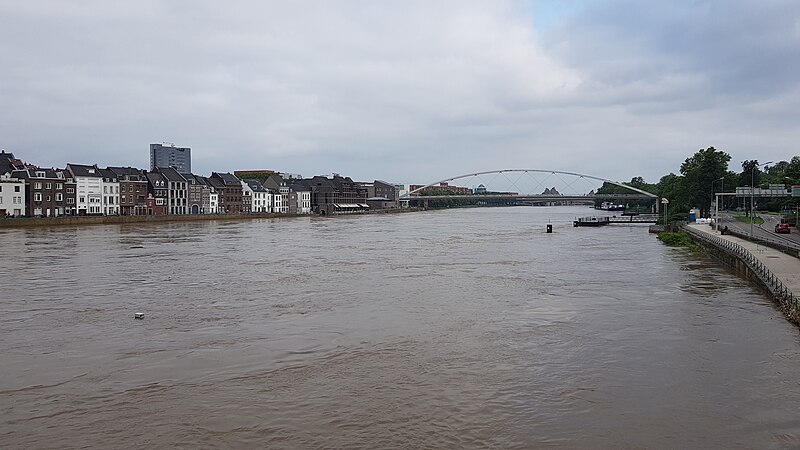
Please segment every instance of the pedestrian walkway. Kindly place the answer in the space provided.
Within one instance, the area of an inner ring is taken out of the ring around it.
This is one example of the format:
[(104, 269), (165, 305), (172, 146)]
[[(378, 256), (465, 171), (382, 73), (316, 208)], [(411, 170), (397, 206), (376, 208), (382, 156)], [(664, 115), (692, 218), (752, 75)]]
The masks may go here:
[(686, 226), (692, 230), (737, 244), (749, 252), (768, 269), (774, 276), (780, 280), (783, 284), (795, 297), (800, 296), (800, 259), (772, 248), (757, 244), (747, 240), (733, 236), (727, 235), (722, 235), (719, 231), (714, 231), (710, 225), (690, 224)]

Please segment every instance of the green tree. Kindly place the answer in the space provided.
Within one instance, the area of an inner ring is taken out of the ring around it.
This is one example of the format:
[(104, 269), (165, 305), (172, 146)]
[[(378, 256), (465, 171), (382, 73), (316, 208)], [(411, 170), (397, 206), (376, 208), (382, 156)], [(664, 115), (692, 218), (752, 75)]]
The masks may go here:
[(660, 198), (666, 198), (670, 201), (669, 206), (670, 210), (676, 213), (680, 212), (687, 213), (690, 208), (684, 187), (684, 177), (671, 173), (662, 177), (656, 185), (658, 194)]
[(800, 184), (800, 156), (794, 156), (788, 164), (785, 171), (785, 176), (789, 178), (794, 185)]
[(713, 147), (705, 149), (700, 149), (692, 156), (684, 161), (680, 170), (683, 177), (681, 193), (690, 206), (699, 208), (701, 216), (706, 216), (709, 211), (713, 197), (713, 183), (726, 175), (730, 159), (730, 155)]
[(755, 187), (761, 185), (762, 172), (759, 166), (758, 160), (746, 160), (742, 162), (742, 171), (739, 175), (739, 186), (748, 186)]

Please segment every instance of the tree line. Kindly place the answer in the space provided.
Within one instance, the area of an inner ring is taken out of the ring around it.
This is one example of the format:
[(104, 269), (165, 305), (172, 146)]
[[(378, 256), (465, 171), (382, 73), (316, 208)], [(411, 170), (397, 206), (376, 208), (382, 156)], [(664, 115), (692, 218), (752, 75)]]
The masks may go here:
[[(800, 156), (793, 156), (791, 160), (765, 164), (761, 163), (757, 160), (747, 160), (742, 162), (740, 171), (729, 170), (731, 155), (711, 147), (698, 151), (682, 163), (679, 174), (672, 173), (662, 176), (658, 183), (652, 184), (637, 176), (624, 184), (655, 194), (669, 201), (670, 220), (681, 220), (686, 218), (691, 208), (699, 208), (701, 217), (707, 217), (715, 197), (715, 193), (734, 193), (737, 187), (748, 187), (752, 186), (766, 188), (770, 185), (778, 184), (784, 186), (800, 185)], [(756, 198), (754, 208), (764, 211), (782, 211), (797, 208), (800, 198), (790, 197), (777, 198)], [(719, 207), (727, 209), (740, 208), (745, 211), (750, 210), (749, 198), (730, 196), (723, 196)], [(597, 194), (621, 194), (627, 191), (622, 187), (605, 182)], [(652, 201), (630, 201), (630, 207), (644, 206), (648, 208)]]

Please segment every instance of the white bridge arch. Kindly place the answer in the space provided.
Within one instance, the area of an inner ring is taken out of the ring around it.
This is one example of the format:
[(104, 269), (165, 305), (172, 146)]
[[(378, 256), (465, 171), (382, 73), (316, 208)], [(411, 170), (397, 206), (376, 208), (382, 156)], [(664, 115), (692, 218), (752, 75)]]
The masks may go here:
[(440, 180), (412, 190), (400, 197), (401, 200), (419, 198), (415, 194), (427, 188), (436, 187), (440, 186), (444, 183), (449, 183), (453, 181), (486, 175), (510, 173), (532, 173), (555, 174), (572, 176), (581, 179), (587, 179), (599, 181), (615, 185), (637, 193), (646, 198), (657, 199), (657, 195), (645, 191), (616, 181), (600, 177), (572, 172), (561, 171), (557, 170), (533, 169), (503, 169), (470, 173)]

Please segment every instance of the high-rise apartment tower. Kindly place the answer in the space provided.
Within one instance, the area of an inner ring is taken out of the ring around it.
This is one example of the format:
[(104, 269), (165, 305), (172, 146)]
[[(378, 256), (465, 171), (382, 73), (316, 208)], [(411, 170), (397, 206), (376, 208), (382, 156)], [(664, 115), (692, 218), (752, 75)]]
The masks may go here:
[(191, 148), (175, 147), (175, 144), (150, 144), (150, 169), (152, 172), (156, 168), (164, 168), (173, 167), (180, 173), (191, 173)]

